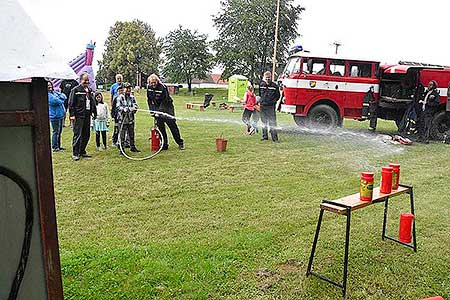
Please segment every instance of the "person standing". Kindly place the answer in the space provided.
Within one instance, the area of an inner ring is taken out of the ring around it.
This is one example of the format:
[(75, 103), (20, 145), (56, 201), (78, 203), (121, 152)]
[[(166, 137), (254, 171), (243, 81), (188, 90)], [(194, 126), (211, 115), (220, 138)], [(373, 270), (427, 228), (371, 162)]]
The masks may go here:
[(113, 108), (113, 101), (118, 95), (118, 89), (119, 85), (121, 85), (123, 81), (123, 77), (122, 74), (116, 74), (115, 78), (116, 80), (116, 82), (111, 86), (110, 91), (110, 100), (111, 108)]
[(243, 123), (247, 126), (245, 135), (250, 135), (254, 133), (255, 129), (251, 124), (251, 118), (253, 113), (255, 109), (256, 101), (256, 97), (253, 90), (253, 87), (250, 82), (249, 82), (247, 86), (247, 90), (244, 95), (243, 103), (245, 107), (243, 112), (242, 119)]
[(72, 144), (73, 148), (73, 160), (78, 161), (82, 157), (92, 157), (86, 153), (86, 147), (90, 138), (90, 122), (92, 115), (95, 119), (97, 115), (96, 106), (92, 90), (89, 87), (89, 76), (86, 72), (80, 75), (80, 84), (71, 91), (69, 99), (69, 113), (70, 119), (73, 123), (73, 140)]
[[(123, 86), (123, 78), (122, 74), (116, 74), (115, 78), (116, 82), (111, 86), (110, 91), (110, 100), (111, 114), (114, 119), (114, 114), (113, 110), (116, 109), (116, 104), (115, 100), (119, 94), (119, 88), (120, 90)], [(117, 146), (118, 134), (118, 124), (119, 123), (115, 124), (113, 133), (112, 138), (112, 144), (114, 147)]]
[[(175, 141), (178, 145), (180, 150), (185, 150), (185, 145), (183, 140), (181, 137), (179, 129), (176, 123), (173, 101), (169, 94), (167, 87), (161, 83), (159, 77), (155, 74), (151, 74), (147, 80), (147, 102), (150, 111), (154, 111), (157, 113), (150, 113), (155, 117), (156, 125), (161, 132), (163, 139), (163, 150), (167, 150), (169, 145), (165, 125), (167, 124)], [(165, 113), (163, 114), (158, 114), (157, 112)]]
[(262, 140), (268, 140), (268, 130), (270, 127), (270, 131), (273, 142), (278, 143), (278, 136), (276, 126), (277, 126), (276, 115), (275, 107), (277, 102), (280, 97), (280, 93), (279, 88), (277, 84), (271, 80), (271, 71), (265, 71), (263, 80), (260, 84), (259, 90), (260, 102), (260, 113), (261, 121), (263, 125), (262, 134)]
[(125, 94), (119, 94), (116, 100), (117, 118), (119, 125), (120, 144), (119, 151), (122, 154), (123, 149), (125, 149), (125, 135), (127, 134), (129, 138), (130, 148), (130, 152), (140, 152), (135, 145), (135, 136), (134, 132), (135, 114), (138, 110), (138, 106), (134, 96), (131, 93), (131, 84), (125, 82), (124, 86), (125, 90)]
[(421, 106), (421, 111), (419, 121), (419, 137), (418, 142), (421, 142), (427, 144), (429, 143), (430, 131), (433, 117), (440, 103), (440, 94), (437, 88), (437, 83), (434, 79), (428, 83), (428, 86), (423, 95), (422, 100), (418, 101)]
[(54, 91), (52, 82), (48, 80), (48, 92), (49, 112), (49, 116), (52, 128), (52, 151), (57, 152), (65, 149), (61, 147), (61, 136), (63, 127), (64, 119), (66, 112), (64, 105), (66, 98), (65, 94)]
[(363, 103), (367, 103), (369, 104), (368, 113), (370, 122), (369, 127), (369, 131), (374, 132), (376, 131), (377, 123), (378, 100), (379, 99), (375, 98), (374, 91), (374, 87), (370, 87), (369, 91), (366, 94), (363, 100)]
[(107, 133), (109, 125), (109, 110), (107, 104), (103, 102), (103, 97), (102, 93), (98, 92), (95, 95), (97, 115), (93, 122), (93, 129), (96, 134), (96, 147), (100, 152), (100, 136), (101, 134), (103, 145), (103, 149), (107, 150)]
[(119, 96), (123, 94), (123, 85), (121, 82), (117, 87), (117, 95), (114, 99), (112, 103), (111, 112), (111, 116), (114, 120), (114, 128), (112, 138), (112, 145), (113, 147), (117, 147), (118, 138), (119, 130), (119, 123), (117, 111), (117, 100)]

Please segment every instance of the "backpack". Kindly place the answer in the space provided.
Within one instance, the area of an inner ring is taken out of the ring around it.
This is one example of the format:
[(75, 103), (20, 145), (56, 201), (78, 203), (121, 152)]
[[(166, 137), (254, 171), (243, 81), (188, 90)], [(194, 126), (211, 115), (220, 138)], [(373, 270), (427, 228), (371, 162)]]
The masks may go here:
[(72, 79), (68, 80), (62, 80), (60, 88), (61, 88), (61, 92), (65, 94), (68, 98), (69, 96), (71, 91), (74, 87), (78, 86), (78, 82), (76, 80)]

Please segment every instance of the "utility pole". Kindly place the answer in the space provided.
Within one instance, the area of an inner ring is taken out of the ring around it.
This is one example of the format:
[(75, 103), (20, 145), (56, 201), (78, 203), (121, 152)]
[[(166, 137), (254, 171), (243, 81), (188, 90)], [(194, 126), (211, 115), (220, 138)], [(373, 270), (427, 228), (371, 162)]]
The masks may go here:
[(275, 38), (274, 49), (273, 60), (272, 77), (272, 81), (276, 80), (275, 79), (276, 66), (277, 52), (278, 34), (279, 22), (280, 4), (280, 0), (277, 0), (276, 22), (275, 27)]
[(141, 78), (140, 74), (139, 65), (142, 57), (139, 51), (136, 56), (136, 87), (140, 87), (141, 82)]
[(335, 46), (335, 52), (336, 56), (338, 54), (338, 50), (341, 45), (342, 47), (342, 43), (341, 43), (337, 41), (336, 41), (331, 45)]

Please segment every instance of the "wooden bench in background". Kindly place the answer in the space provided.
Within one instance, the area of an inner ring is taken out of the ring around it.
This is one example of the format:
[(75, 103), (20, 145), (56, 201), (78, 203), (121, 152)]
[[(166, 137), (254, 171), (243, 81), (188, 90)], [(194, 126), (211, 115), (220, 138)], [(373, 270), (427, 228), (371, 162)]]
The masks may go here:
[(244, 110), (245, 106), (244, 108), (244, 105), (239, 104), (235, 103), (233, 103), (228, 106), (228, 110), (231, 112), (234, 112), (236, 110)]
[[(186, 103), (186, 108), (189, 109), (194, 109), (198, 108), (200, 111), (204, 111), (205, 109), (205, 107), (203, 103)], [(213, 107), (217, 106), (215, 101), (211, 101), (210, 104)]]

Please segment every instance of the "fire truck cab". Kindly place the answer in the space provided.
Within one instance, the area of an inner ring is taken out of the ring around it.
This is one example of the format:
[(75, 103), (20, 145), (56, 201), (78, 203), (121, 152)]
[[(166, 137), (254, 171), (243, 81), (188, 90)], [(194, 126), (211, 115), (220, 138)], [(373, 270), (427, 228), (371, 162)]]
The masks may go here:
[(350, 118), (358, 120), (365, 120), (368, 116), (367, 103), (364, 102), (365, 95), (370, 92), (379, 103), (377, 114), (378, 118), (393, 120), (399, 125), (408, 107), (419, 100), (425, 87), (431, 79), (437, 81), (441, 97), (441, 105), (433, 121), (433, 136), (438, 139), (450, 129), (450, 121), (449, 116), (446, 112), (450, 79), (450, 68), (441, 66), (402, 62), (397, 65), (381, 65), (376, 61), (317, 56), (302, 51), (295, 54), (290, 57), (283, 73), (280, 77), (282, 84), (284, 97), (281, 111), (292, 114), (296, 123), (303, 126), (308, 121), (329, 127), (342, 125), (343, 118)]

